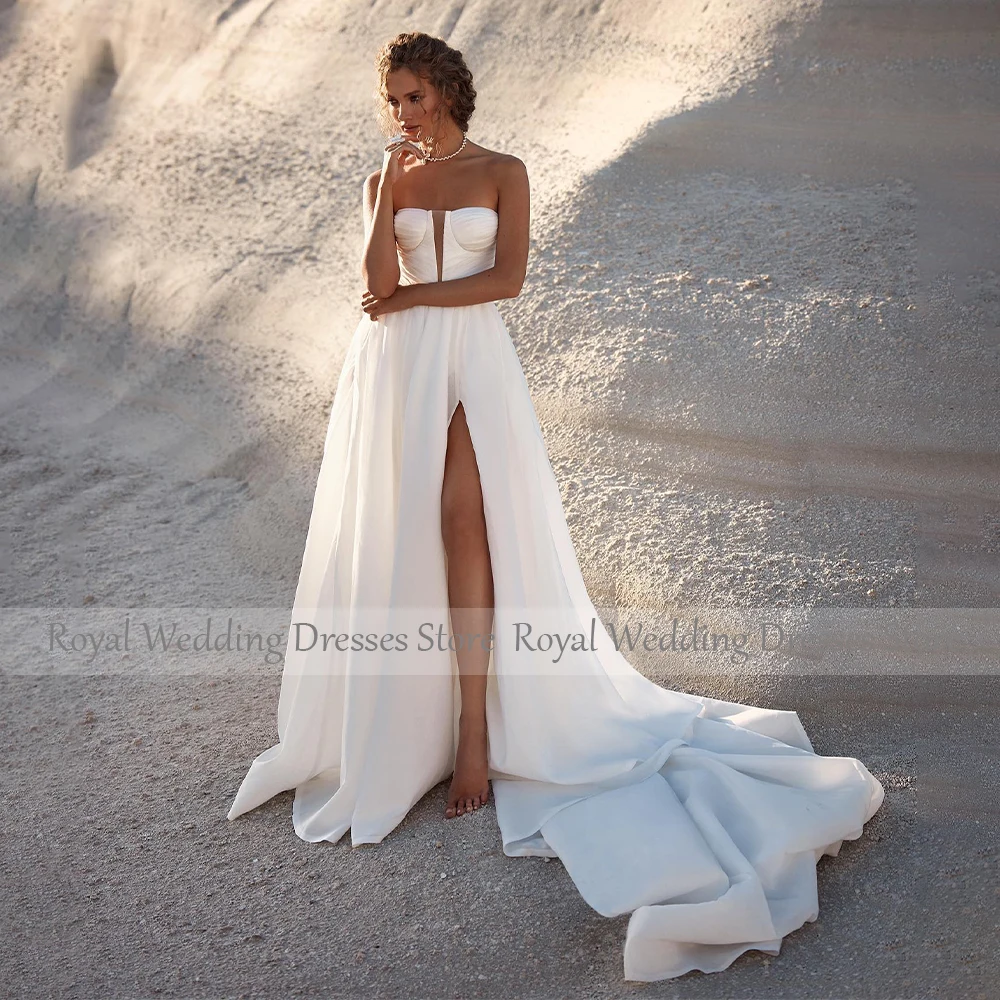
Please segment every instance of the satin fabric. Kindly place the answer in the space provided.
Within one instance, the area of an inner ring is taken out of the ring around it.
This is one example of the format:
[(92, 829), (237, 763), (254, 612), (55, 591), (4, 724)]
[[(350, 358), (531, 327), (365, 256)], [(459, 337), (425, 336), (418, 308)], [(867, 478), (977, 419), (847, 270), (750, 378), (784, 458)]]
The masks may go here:
[[(648, 981), (723, 969), (749, 948), (777, 955), (783, 936), (818, 917), (816, 863), (823, 854), (837, 855), (844, 840), (856, 839), (884, 799), (883, 787), (858, 759), (816, 755), (796, 713), (737, 704), (661, 688), (636, 671), (614, 646), (588, 597), (522, 367), (495, 302), (456, 307), (417, 306), (358, 323), (337, 385), (292, 614), (320, 631), (367, 631), (380, 624), (394, 634), (431, 616), (448, 623), (447, 565), (440, 529), (440, 498), (449, 421), (461, 400), (474, 446), (482, 483), (497, 610), (487, 689), (489, 768), (503, 848), (507, 856), (558, 856), (587, 904), (608, 917), (631, 913), (624, 948), (624, 978)], [(279, 742), (254, 759), (228, 814), (231, 820), (285, 790), (295, 789), (292, 817), (296, 835), (307, 841), (337, 841), (350, 830), (352, 844), (377, 843), (390, 834), (419, 799), (454, 770), (460, 702), (456, 653), (448, 648), (416, 652), (295, 647), (289, 640), (277, 712)], [(498, 215), (490, 208), (471, 206), (444, 214), (440, 280), (459, 278), (494, 266)], [(394, 219), (402, 283), (439, 281), (433, 211), (404, 207)], [(561, 656), (515, 648), (510, 627), (531, 618), (596, 639), (594, 647)]]

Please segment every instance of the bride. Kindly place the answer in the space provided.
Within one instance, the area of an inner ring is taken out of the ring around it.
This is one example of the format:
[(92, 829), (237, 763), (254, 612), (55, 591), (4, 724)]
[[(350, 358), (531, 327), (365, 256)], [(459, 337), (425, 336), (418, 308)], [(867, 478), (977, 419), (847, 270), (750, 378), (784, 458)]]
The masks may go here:
[(623, 954), (626, 979), (648, 981), (725, 968), (750, 948), (777, 955), (783, 936), (818, 917), (816, 862), (857, 837), (883, 801), (883, 787), (858, 759), (816, 755), (795, 711), (759, 708), (661, 688), (634, 669), (613, 644), (587, 593), (524, 374), (496, 302), (520, 294), (528, 258), (529, 184), (523, 162), (468, 141), (476, 93), (462, 54), (424, 33), (401, 33), (376, 55), (378, 113), (389, 140), (381, 167), (364, 182), (363, 309), (336, 388), (296, 594), (277, 710), (279, 742), (254, 759), (228, 814), (230, 820), (293, 788), (292, 826), (305, 841), (379, 843), (426, 793), (451, 776), (444, 817), (450, 819), (482, 808), (492, 794), (505, 855), (559, 857), (585, 901), (605, 917), (631, 913)]

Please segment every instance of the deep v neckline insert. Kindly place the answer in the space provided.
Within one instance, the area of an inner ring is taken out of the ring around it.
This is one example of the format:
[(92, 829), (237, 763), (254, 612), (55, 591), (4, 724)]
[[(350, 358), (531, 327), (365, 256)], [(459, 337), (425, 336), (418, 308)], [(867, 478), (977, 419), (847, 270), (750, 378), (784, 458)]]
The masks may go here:
[(402, 212), (411, 211), (420, 212), (431, 217), (432, 235), (436, 263), (437, 281), (443, 281), (444, 232), (449, 220), (449, 216), (459, 212), (468, 211), (485, 211), (499, 217), (499, 213), (494, 209), (486, 206), (473, 205), (460, 207), (456, 209), (429, 209), (409, 206), (405, 206), (394, 211), (393, 217)]

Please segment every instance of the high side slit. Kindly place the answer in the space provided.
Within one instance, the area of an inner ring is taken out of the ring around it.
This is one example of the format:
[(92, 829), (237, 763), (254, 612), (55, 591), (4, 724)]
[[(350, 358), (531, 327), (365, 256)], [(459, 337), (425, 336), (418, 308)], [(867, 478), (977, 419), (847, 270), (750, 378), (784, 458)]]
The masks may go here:
[[(411, 609), (449, 619), (446, 565), (440, 526), (440, 499), (449, 424), (461, 400), (479, 469), (494, 582), (497, 639), (490, 657), (486, 699), (490, 777), (504, 852), (508, 855), (559, 857), (585, 901), (606, 917), (631, 912), (623, 954), (626, 979), (661, 980), (695, 969), (718, 972), (750, 948), (777, 955), (783, 936), (818, 916), (816, 862), (860, 834), (883, 800), (883, 787), (858, 759), (816, 755), (796, 713), (738, 704), (661, 688), (634, 669), (614, 647), (587, 593), (520, 360), (495, 302), (457, 307), (417, 306), (358, 323), (336, 389), (291, 622), (400, 623)], [(292, 816), (295, 833), (305, 841), (337, 841), (350, 830), (352, 844), (377, 843), (391, 833), (421, 797), (453, 772), (461, 698), (454, 650), (371, 652), (295, 647), (289, 638), (277, 713), (279, 743), (255, 758), (228, 814), (231, 820), (283, 791), (295, 788)], [(455, 279), (493, 266), (498, 216), (491, 208), (471, 206), (445, 212), (435, 240), (434, 211), (407, 207), (395, 213), (402, 283)], [(516, 649), (508, 625), (539, 614), (566, 633), (595, 634), (597, 643), (559, 659)]]

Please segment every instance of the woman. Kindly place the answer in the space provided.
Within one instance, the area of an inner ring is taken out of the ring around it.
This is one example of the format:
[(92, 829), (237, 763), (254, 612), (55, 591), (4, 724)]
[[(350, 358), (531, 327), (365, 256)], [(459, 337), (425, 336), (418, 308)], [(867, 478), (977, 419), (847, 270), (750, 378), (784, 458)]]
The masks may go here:
[(529, 189), (523, 162), (470, 143), (466, 134), (476, 94), (461, 54), (427, 34), (407, 32), (386, 43), (376, 58), (384, 131), (402, 134), (387, 145), (382, 168), (365, 181), (364, 309), (337, 385), (297, 591), (278, 707), (279, 742), (254, 760), (229, 813), (231, 819), (294, 787), (293, 828), (305, 841), (337, 841), (350, 829), (353, 844), (381, 842), (428, 790), (451, 775), (446, 818), (480, 809), (492, 790), (506, 855), (559, 857), (586, 901), (605, 916), (632, 913), (625, 946), (625, 978), (656, 981), (696, 969), (718, 972), (751, 947), (777, 954), (783, 936), (818, 916), (816, 861), (860, 834), (883, 800), (883, 788), (859, 760), (816, 756), (795, 712), (757, 708), (663, 689), (633, 669), (612, 643), (587, 594), (524, 375), (495, 300), (519, 295), (528, 257)]

